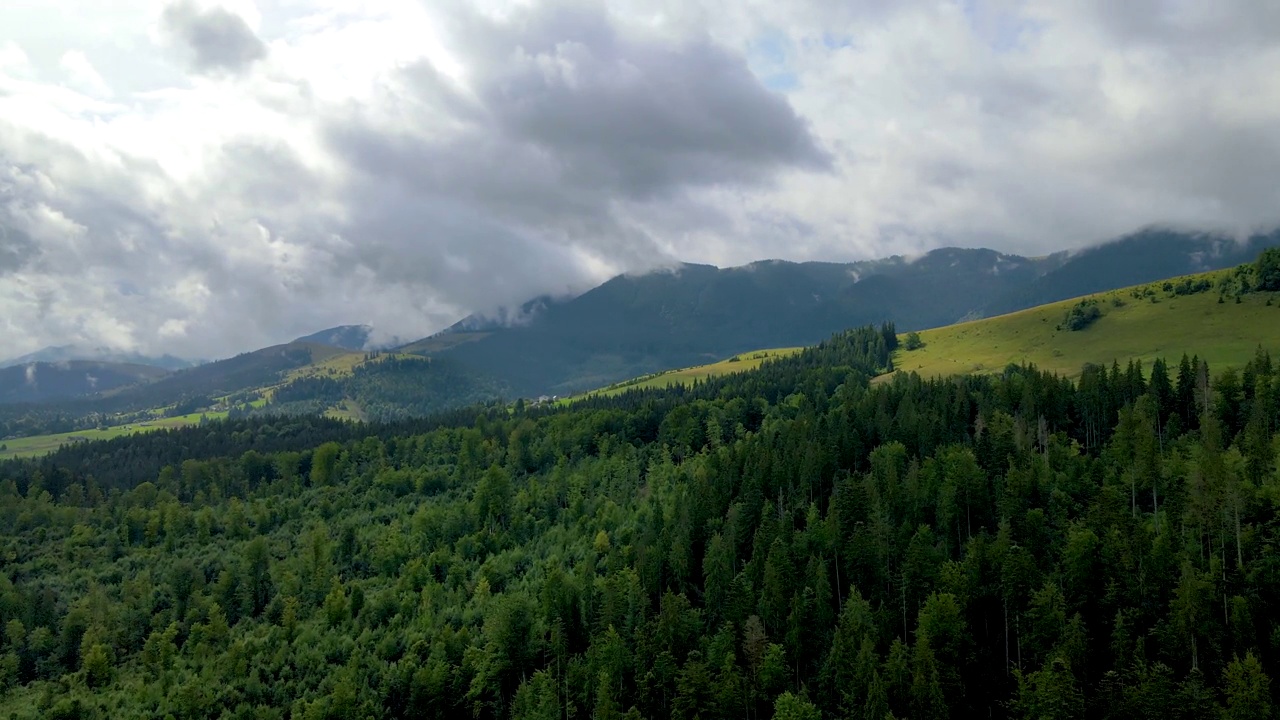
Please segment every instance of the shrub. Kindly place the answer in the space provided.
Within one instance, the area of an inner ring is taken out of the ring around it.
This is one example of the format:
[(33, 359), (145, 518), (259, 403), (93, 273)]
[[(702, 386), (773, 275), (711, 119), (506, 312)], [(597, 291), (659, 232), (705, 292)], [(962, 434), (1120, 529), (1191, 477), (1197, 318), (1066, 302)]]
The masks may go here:
[(1069, 331), (1079, 331), (1088, 327), (1102, 316), (1096, 300), (1088, 299), (1078, 303), (1068, 311), (1063, 326)]
[(1255, 271), (1258, 289), (1266, 291), (1280, 291), (1280, 248), (1269, 248), (1260, 255), (1255, 265)]

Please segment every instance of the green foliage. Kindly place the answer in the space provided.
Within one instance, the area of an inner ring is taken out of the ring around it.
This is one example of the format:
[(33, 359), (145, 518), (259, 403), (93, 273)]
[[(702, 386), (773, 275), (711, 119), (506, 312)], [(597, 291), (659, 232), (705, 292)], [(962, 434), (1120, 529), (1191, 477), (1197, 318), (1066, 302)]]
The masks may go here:
[(1244, 659), (1236, 658), (1231, 661), (1224, 671), (1224, 690), (1226, 698), (1226, 706), (1223, 716), (1224, 720), (1262, 720), (1271, 717), (1271, 700), (1270, 681), (1257, 658), (1251, 652), (1246, 654)]
[(778, 696), (774, 703), (774, 720), (821, 720), (821, 714), (818, 708), (806, 699), (795, 695), (788, 691)]
[(112, 674), (112, 668), (109, 648), (105, 644), (95, 643), (89, 646), (84, 654), (82, 663), (85, 675), (85, 680), (89, 687), (94, 688), (101, 687), (109, 682)]
[(881, 328), (865, 328), (749, 372), (683, 388), (587, 399), (567, 410), (490, 408), (423, 426), (362, 426), (297, 447), (265, 449), (261, 437), (305, 436), (298, 419), (227, 423), (169, 436), (175, 451), (139, 437), (110, 458), (151, 452), (173, 459), (159, 467), (124, 462), (104, 491), (93, 451), (0, 467), (0, 716), (346, 718), (913, 717), (1266, 717), (1275, 670), (1277, 525), (1280, 374), (1264, 351), (1240, 371), (1212, 376), (1198, 357), (1180, 363), (1175, 381), (1167, 364), (1087, 367), (1078, 383), (1019, 365), (992, 376), (926, 380), (908, 374), (872, 384), (891, 352)]
[(1054, 658), (1042, 669), (1025, 676), (1017, 673), (1018, 695), (1012, 706), (1012, 717), (1030, 720), (1076, 720), (1086, 717), (1084, 698), (1078, 688), (1069, 666), (1061, 658)]
[(1254, 268), (1258, 289), (1271, 292), (1280, 291), (1280, 248), (1269, 248), (1261, 253), (1256, 262)]
[(1079, 302), (1071, 307), (1067, 313), (1063, 322), (1063, 327), (1070, 331), (1080, 331), (1088, 327), (1102, 317), (1102, 312), (1096, 300), (1092, 299), (1087, 299)]
[(926, 345), (918, 332), (914, 331), (908, 333), (902, 347), (908, 351), (918, 350)]

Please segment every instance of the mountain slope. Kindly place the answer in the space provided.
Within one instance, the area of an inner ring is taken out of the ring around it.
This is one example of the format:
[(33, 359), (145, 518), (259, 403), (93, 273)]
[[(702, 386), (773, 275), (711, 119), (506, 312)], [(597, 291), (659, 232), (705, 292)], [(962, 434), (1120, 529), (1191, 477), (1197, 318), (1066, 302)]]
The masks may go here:
[(727, 270), (699, 264), (640, 276), (619, 276), (572, 300), (544, 305), (524, 326), (486, 328), (487, 336), (439, 351), (484, 374), (504, 380), (520, 395), (565, 394), (664, 369), (701, 364), (754, 348), (812, 344), (842, 328), (880, 321), (889, 317), (911, 328), (954, 322), (982, 310), (987, 302), (1038, 277), (1052, 261), (1039, 261), (982, 250), (945, 249), (920, 258), (849, 264), (766, 261)]
[(758, 348), (809, 345), (843, 328), (892, 320), (900, 331), (939, 326), (1200, 270), (1227, 267), (1252, 259), (1261, 247), (1280, 244), (1280, 231), (1254, 237), (1244, 244), (1219, 236), (1149, 229), (1085, 251), (1030, 258), (983, 250), (944, 248), (913, 259), (899, 257), (850, 264), (767, 261), (736, 268), (689, 265), (639, 276), (619, 276), (572, 300), (539, 302), (514, 325), (472, 319), (401, 350), (452, 357), (471, 369), (507, 383), (518, 396), (565, 395), (672, 368), (699, 365)]
[(197, 362), (176, 357), (172, 355), (150, 356), (134, 353), (117, 351), (102, 347), (92, 348), (74, 345), (50, 346), (22, 356), (0, 361), (0, 368), (29, 364), (34, 362), (57, 363), (72, 361), (91, 361), (140, 365), (147, 365), (168, 370), (177, 370), (196, 366)]
[(0, 368), (0, 403), (37, 403), (90, 395), (157, 379), (169, 374), (166, 370), (148, 365), (74, 360), (56, 363), (32, 362), (22, 365)]
[(251, 390), (283, 381), (285, 373), (346, 352), (340, 348), (312, 343), (296, 342), (266, 348), (175, 373), (147, 385), (124, 389), (112, 397), (112, 405), (134, 409), (164, 406), (181, 400), (222, 395)]
[(1241, 242), (1224, 236), (1205, 233), (1187, 233), (1152, 226), (1114, 241), (1082, 250), (1067, 257), (1060, 266), (1046, 273), (1028, 285), (998, 299), (988, 307), (989, 314), (999, 314), (1108, 290), (1235, 266), (1253, 261), (1264, 248), (1280, 245), (1280, 230), (1253, 235)]
[[(1227, 270), (1118, 290), (1049, 304), (1006, 315), (919, 332), (924, 347), (910, 351), (900, 348), (894, 357), (898, 372), (914, 372), (927, 376), (999, 371), (1010, 363), (1027, 363), (1071, 377), (1079, 376), (1085, 363), (1107, 364), (1141, 359), (1148, 367), (1158, 356), (1175, 363), (1183, 354), (1198, 355), (1213, 368), (1238, 367), (1253, 358), (1258, 347), (1280, 353), (1280, 293), (1251, 292), (1236, 300), (1233, 293), (1222, 294), (1221, 283), (1230, 282), (1235, 271)], [(1072, 308), (1093, 301), (1101, 316), (1082, 330), (1067, 330), (1064, 320)], [(1201, 291), (1179, 294), (1180, 290), (1197, 287)]]
[(404, 343), (404, 339), (379, 333), (375, 328), (369, 325), (344, 325), (323, 330), (295, 339), (294, 343), (307, 343), (327, 345), (354, 351), (388, 349)]

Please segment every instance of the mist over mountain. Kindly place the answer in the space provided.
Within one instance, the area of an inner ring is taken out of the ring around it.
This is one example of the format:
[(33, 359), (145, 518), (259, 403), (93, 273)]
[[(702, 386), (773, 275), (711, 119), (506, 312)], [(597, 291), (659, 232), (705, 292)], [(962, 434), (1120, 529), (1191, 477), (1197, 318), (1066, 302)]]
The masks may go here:
[(307, 343), (327, 345), (350, 350), (379, 350), (404, 344), (405, 339), (381, 333), (371, 325), (345, 325), (329, 328), (294, 339), (293, 343)]
[(661, 370), (697, 365), (758, 348), (810, 345), (846, 328), (891, 321), (899, 331), (930, 328), (1003, 313), (1104, 290), (1251, 261), (1264, 246), (1280, 245), (1280, 231), (1256, 235), (1239, 242), (1219, 235), (1150, 228), (1087, 250), (1031, 258), (984, 249), (944, 248), (915, 257), (898, 256), (854, 263), (761, 261), (730, 269), (691, 263), (644, 274), (620, 275), (576, 297), (538, 296), (515, 307), (465, 318), (429, 337), (387, 348), (370, 325), (335, 326), (293, 341), (172, 373), (140, 364), (74, 365), (75, 372), (63, 370), (69, 361), (38, 365), (39, 384), (27, 383), (25, 365), (10, 367), (0, 401), (36, 403), (75, 402), (66, 412), (138, 412), (148, 408), (214, 406), (214, 399), (239, 394), (242, 403), (292, 379), (300, 369), (343, 354), (383, 348), (448, 362), (364, 367), (356, 381), (338, 380), (326, 369), (314, 389), (290, 393), (300, 398), (284, 409), (295, 413), (348, 399), (356, 409), (376, 401), (381, 417), (412, 413), (396, 403), (413, 395), (413, 408), (446, 408), (466, 400), (566, 395)]
[(1263, 247), (1280, 245), (1280, 231), (1254, 235), (1242, 242), (1220, 235), (1150, 228), (1083, 251), (1030, 258), (983, 249), (944, 248), (913, 258), (897, 257), (853, 263), (762, 261), (732, 269), (690, 264), (642, 275), (621, 275), (577, 297), (560, 301), (539, 301), (534, 312), (518, 313), (523, 322), (507, 325), (472, 317), (431, 338), (406, 347), (409, 351), (446, 355), (476, 371), (505, 381), (518, 395), (565, 394), (664, 369), (698, 364), (757, 348), (812, 344), (843, 328), (891, 320), (900, 331), (929, 328), (1007, 312), (1103, 290), (1250, 262)]
[(148, 365), (78, 360), (55, 362), (35, 362), (0, 368), (0, 403), (40, 403), (102, 393), (126, 386), (150, 382), (168, 375), (169, 371)]
[(5, 360), (0, 360), (0, 368), (29, 364), (34, 362), (49, 363), (61, 363), (69, 361), (90, 361), (145, 365), (172, 371), (197, 366), (201, 361), (181, 358), (168, 354), (153, 356), (101, 347), (87, 347), (75, 345), (48, 346), (38, 351)]
[(1154, 225), (1114, 241), (1063, 254), (1060, 264), (1024, 288), (1019, 289), (989, 305), (987, 314), (997, 314), (1115, 288), (1166, 278), (1218, 269), (1253, 261), (1264, 248), (1280, 245), (1280, 229), (1252, 234), (1244, 238), (1234, 238), (1212, 233), (1182, 231)]

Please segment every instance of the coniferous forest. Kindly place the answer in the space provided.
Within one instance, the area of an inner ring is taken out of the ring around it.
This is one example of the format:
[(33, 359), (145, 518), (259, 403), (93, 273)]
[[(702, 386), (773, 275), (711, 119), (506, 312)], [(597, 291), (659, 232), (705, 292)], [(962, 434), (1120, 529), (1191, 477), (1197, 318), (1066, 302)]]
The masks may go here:
[(849, 331), (791, 358), (689, 387), (587, 399), (566, 408), (486, 406), (397, 426), (293, 418), (254, 418), (70, 448), (45, 458), (0, 464), (0, 715), (21, 718), (825, 718), (1269, 718), (1280, 664), (1280, 370), (1263, 350), (1245, 368), (1216, 371), (1196, 358), (1089, 368), (1075, 382), (1018, 365), (988, 376), (874, 378), (890, 368), (897, 335), (888, 326)]

